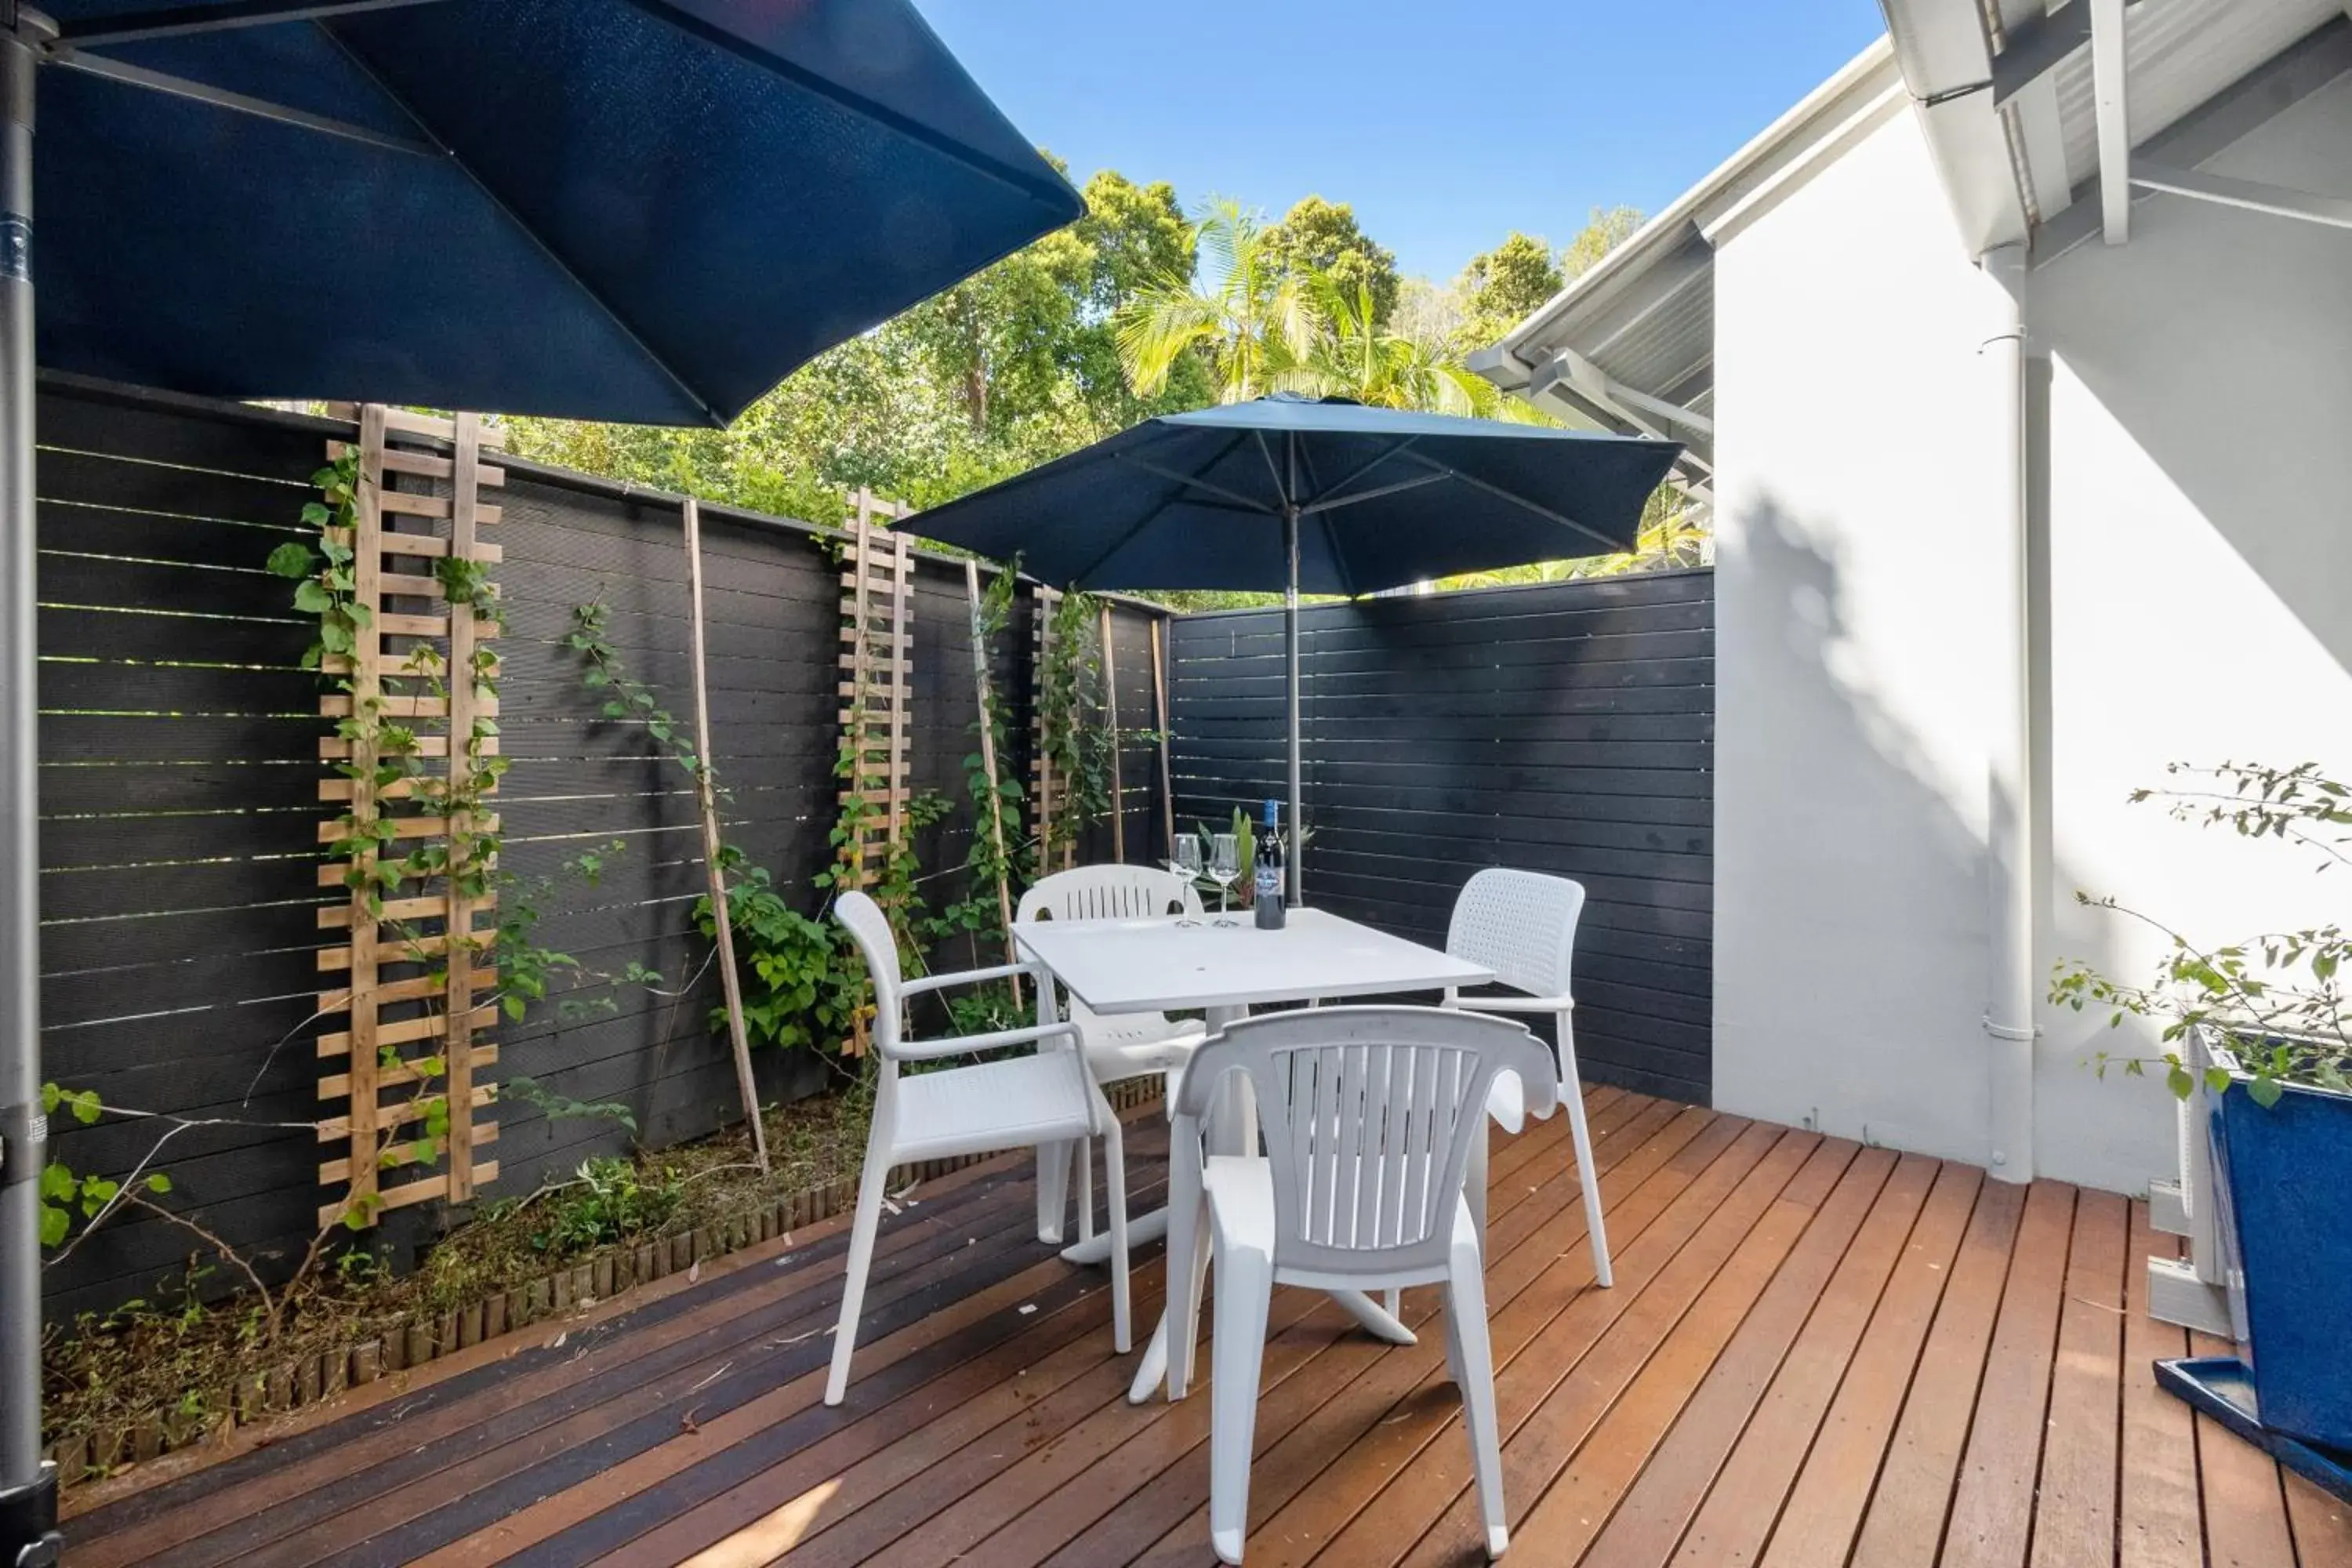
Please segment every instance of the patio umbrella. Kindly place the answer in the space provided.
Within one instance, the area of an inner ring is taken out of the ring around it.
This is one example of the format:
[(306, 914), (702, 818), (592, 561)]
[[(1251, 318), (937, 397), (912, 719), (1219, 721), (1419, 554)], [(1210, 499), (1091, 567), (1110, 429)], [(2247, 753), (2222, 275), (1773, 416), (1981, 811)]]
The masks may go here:
[[(921, 516), (923, 535), (1003, 561), (1015, 557), (1038, 579), (1081, 588), (1284, 590), (1288, 664), (1288, 797), (1293, 833), (1302, 821), (1300, 666), (1297, 611), (1300, 592), (1356, 595), (1456, 574), (1632, 548), (1645, 503), (1681, 449), (1676, 443), (1398, 410), (1283, 395), (1156, 418)], [(1288, 858), (1288, 899), (1299, 898), (1302, 855)]]
[[(652, 423), (722, 424), (805, 360), (1081, 214), (1079, 198), (980, 91), (904, 0), (54, 0), (46, 15), (0, 0), (0, 1557), (42, 1552), (56, 1498), (39, 1462), (37, 1186), (45, 1134), (38, 1104), (33, 454), (34, 364), (215, 395), (337, 398)], [(34, 311), (36, 195), (41, 310)]]

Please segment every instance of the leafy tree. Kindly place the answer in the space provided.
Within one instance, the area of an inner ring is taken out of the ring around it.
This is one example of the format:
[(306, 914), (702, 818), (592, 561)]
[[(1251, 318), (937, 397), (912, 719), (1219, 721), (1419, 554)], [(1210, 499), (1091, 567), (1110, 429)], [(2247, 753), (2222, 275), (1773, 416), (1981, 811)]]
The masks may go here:
[(1587, 224), (1560, 253), (1559, 263), (1566, 279), (1571, 280), (1580, 276), (1639, 228), (1645, 218), (1636, 208), (1622, 205), (1604, 209), (1597, 207), (1591, 209)]
[(1496, 342), (1563, 288), (1567, 278), (1547, 242), (1515, 230), (1499, 246), (1471, 258), (1455, 287), (1461, 298), (1461, 317), (1456, 337), (1467, 347), (1479, 347)]
[(1350, 205), (1331, 203), (1312, 194), (1295, 204), (1280, 221), (1265, 230), (1265, 246), (1276, 268), (1302, 282), (1315, 272), (1328, 276), (1350, 300), (1362, 289), (1369, 289), (1374, 306), (1373, 321), (1385, 326), (1399, 298), (1400, 279), (1393, 253), (1363, 235)]

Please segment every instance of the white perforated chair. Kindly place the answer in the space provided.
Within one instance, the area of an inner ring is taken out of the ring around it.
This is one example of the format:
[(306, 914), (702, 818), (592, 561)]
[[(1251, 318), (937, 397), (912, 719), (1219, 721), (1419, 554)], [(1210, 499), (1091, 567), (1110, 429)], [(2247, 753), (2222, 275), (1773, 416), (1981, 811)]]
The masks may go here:
[[(1122, 1354), (1131, 1347), (1123, 1170), (1118, 1122), (1084, 1063), (1075, 1026), (1055, 1023), (917, 1043), (906, 1038), (904, 1005), (910, 996), (1024, 973), (1042, 985), (1051, 982), (1040, 965), (1015, 964), (905, 982), (901, 977), (897, 944), (882, 910), (864, 892), (851, 890), (836, 902), (835, 914), (861, 952), (873, 980), (876, 1007), (871, 1037), (879, 1059), (876, 1099), (855, 1215), (842, 1301), (824, 1403), (837, 1405), (844, 1398), (889, 1169), (899, 1163), (1059, 1143), (1098, 1135), (1108, 1140), (1114, 1342)], [(991, 1051), (1034, 1044), (1032, 1053), (919, 1073), (901, 1074), (901, 1065)]]
[[(1450, 920), (1446, 952), (1481, 965), (1522, 995), (1481, 994), (1465, 1000), (1450, 989), (1445, 1003), (1489, 1014), (1553, 1014), (1557, 1027), (1558, 1101), (1569, 1117), (1597, 1284), (1609, 1288), (1612, 1279), (1601, 1204), (1573, 1044), (1571, 969), (1576, 931), (1587, 893), (1581, 884), (1568, 879), (1498, 867), (1475, 872), (1457, 897)], [(1522, 1106), (1511, 1083), (1502, 1084), (1490, 1109), (1496, 1121), (1515, 1132), (1533, 1102)], [(1486, 1201), (1485, 1140), (1482, 1134), (1470, 1175), (1474, 1213), (1484, 1236)]]
[[(1192, 1374), (1203, 1261), (1216, 1272), (1213, 1340), (1211, 1531), (1216, 1553), (1229, 1564), (1242, 1562), (1262, 1354), (1274, 1285), (1366, 1291), (1433, 1283), (1444, 1286), (1449, 1367), (1463, 1398), (1490, 1557), (1502, 1555), (1507, 1540), (1480, 1241), (1463, 1188), (1472, 1150), (1483, 1138), (1488, 1096), (1499, 1079), (1515, 1080), (1528, 1107), (1549, 1110), (1556, 1089), (1549, 1051), (1519, 1024), (1463, 1011), (1417, 1007), (1349, 1006), (1293, 1011), (1235, 1023), (1201, 1046), (1181, 1078), (1172, 1134), (1169, 1243), (1169, 1395), (1181, 1399)], [(1203, 1156), (1202, 1123), (1228, 1072), (1245, 1073), (1255, 1096), (1266, 1156)]]
[[(1024, 893), (1015, 910), (1015, 924), (1041, 921), (1089, 921), (1202, 915), (1201, 899), (1192, 881), (1180, 874), (1148, 867), (1114, 864), (1080, 868), (1043, 878)], [(1163, 1013), (1102, 1016), (1071, 994), (1064, 1016), (1078, 1029), (1088, 1065), (1100, 1085), (1160, 1075), (1180, 1068), (1207, 1031), (1197, 1020), (1171, 1020)], [(1039, 1234), (1042, 1240), (1057, 1241), (1066, 1206), (1070, 1144), (1053, 1152), (1040, 1150)], [(1079, 1233), (1091, 1231), (1091, 1159), (1079, 1162)]]

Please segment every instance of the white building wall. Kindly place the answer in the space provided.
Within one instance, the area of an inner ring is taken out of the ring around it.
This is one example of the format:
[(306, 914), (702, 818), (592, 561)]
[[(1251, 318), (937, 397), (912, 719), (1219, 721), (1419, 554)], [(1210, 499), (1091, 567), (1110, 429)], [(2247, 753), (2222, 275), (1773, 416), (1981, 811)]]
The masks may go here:
[(1969, 1161), (1984, 1160), (1989, 1082), (1983, 1034), (1988, 915), (1983, 848), (1988, 696), (1978, 672), (1992, 506), (1983, 456), (1987, 403), (1977, 352), (1988, 300), (1958, 238), (1914, 117), (1891, 118), (1801, 186), (1720, 242), (1716, 265), (1717, 615), (1715, 1096), (1719, 1108)]
[[(2327, 921), (2352, 923), (2352, 878), (2314, 875), (2312, 856), (2171, 822), (2158, 805), (2126, 804), (2132, 788), (2163, 784), (2168, 762), (2316, 762), (2352, 775), (2352, 232), (2159, 196), (2136, 205), (2127, 246), (2084, 245), (2033, 273), (2028, 296), (2034, 344), (2052, 357), (2047, 513), (2050, 595), (2048, 815), (2052, 856), (2047, 953), (2089, 956), (2136, 979), (2152, 973), (2164, 941), (2157, 932), (2075, 904), (2076, 889), (2115, 897), (2208, 942)], [(2095, 1050), (2163, 1048), (2135, 1026), (2118, 1042), (2104, 1018), (2045, 1009), (2037, 1074), (2041, 1160), (2052, 1173), (2129, 1190), (2172, 1159), (2161, 1095), (2096, 1081), (2078, 1065)], [(2206, 166), (2213, 172), (2352, 198), (2352, 78), (2288, 109)]]
[[(1987, 385), (1975, 351), (1988, 319), (1987, 288), (1963, 252), (1912, 115), (1888, 121), (1721, 243), (1717, 260), (1718, 617), (1716, 1087), (1720, 1108), (1943, 1155), (1987, 1160), (1985, 742), (1990, 710), (1981, 673), (1995, 477), (1985, 470)], [(2212, 939), (2352, 916), (2352, 879), (2312, 877), (2306, 858), (2180, 826), (2126, 797), (2175, 760), (2318, 761), (2352, 774), (2352, 233), (2164, 198), (2137, 206), (2128, 247), (2084, 246), (2032, 274), (2032, 349), (2049, 363), (2036, 428), (2037, 767), (2042, 961), (2082, 955), (2136, 978), (2155, 960), (2158, 938), (2075, 905), (2076, 889), (2116, 897)], [(2171, 1103), (2154, 1082), (2096, 1079), (2084, 1063), (2096, 1049), (2158, 1050), (2147, 1037), (2044, 1005), (2037, 1057), (2037, 1170), (2050, 1176), (2134, 1191), (2171, 1163)], [(2209, 166), (2221, 172), (2352, 197), (2352, 81), (2294, 108)]]

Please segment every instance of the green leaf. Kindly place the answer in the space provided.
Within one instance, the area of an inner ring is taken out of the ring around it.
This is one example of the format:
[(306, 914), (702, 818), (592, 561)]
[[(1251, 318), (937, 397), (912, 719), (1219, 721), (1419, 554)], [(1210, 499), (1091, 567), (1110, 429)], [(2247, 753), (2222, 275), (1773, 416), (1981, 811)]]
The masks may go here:
[(267, 570), (277, 575), (290, 579), (309, 578), (315, 570), (316, 557), (309, 546), (298, 542), (289, 542), (279, 545), (271, 552), (265, 563)]
[(70, 1215), (66, 1210), (44, 1203), (41, 1208), (40, 1227), (41, 1242), (44, 1247), (54, 1247), (63, 1244), (70, 1226)]
[(2284, 1096), (2284, 1086), (2277, 1079), (2266, 1076), (2257, 1076), (2248, 1082), (2247, 1092), (2255, 1104), (2266, 1110), (2274, 1107)]
[(301, 582), (295, 590), (293, 606), (299, 612), (310, 615), (323, 615), (336, 607), (336, 600), (326, 585), (313, 577)]
[(41, 1197), (51, 1200), (70, 1201), (79, 1191), (79, 1180), (71, 1170), (60, 1163), (51, 1162), (44, 1167), (39, 1179)]
[(327, 504), (318, 501), (305, 503), (300, 513), (301, 521), (306, 524), (316, 527), (329, 526), (332, 521), (332, 512)]
[(150, 1193), (159, 1194), (167, 1194), (173, 1190), (171, 1179), (167, 1174), (158, 1172), (148, 1174), (145, 1179), (145, 1186)]

